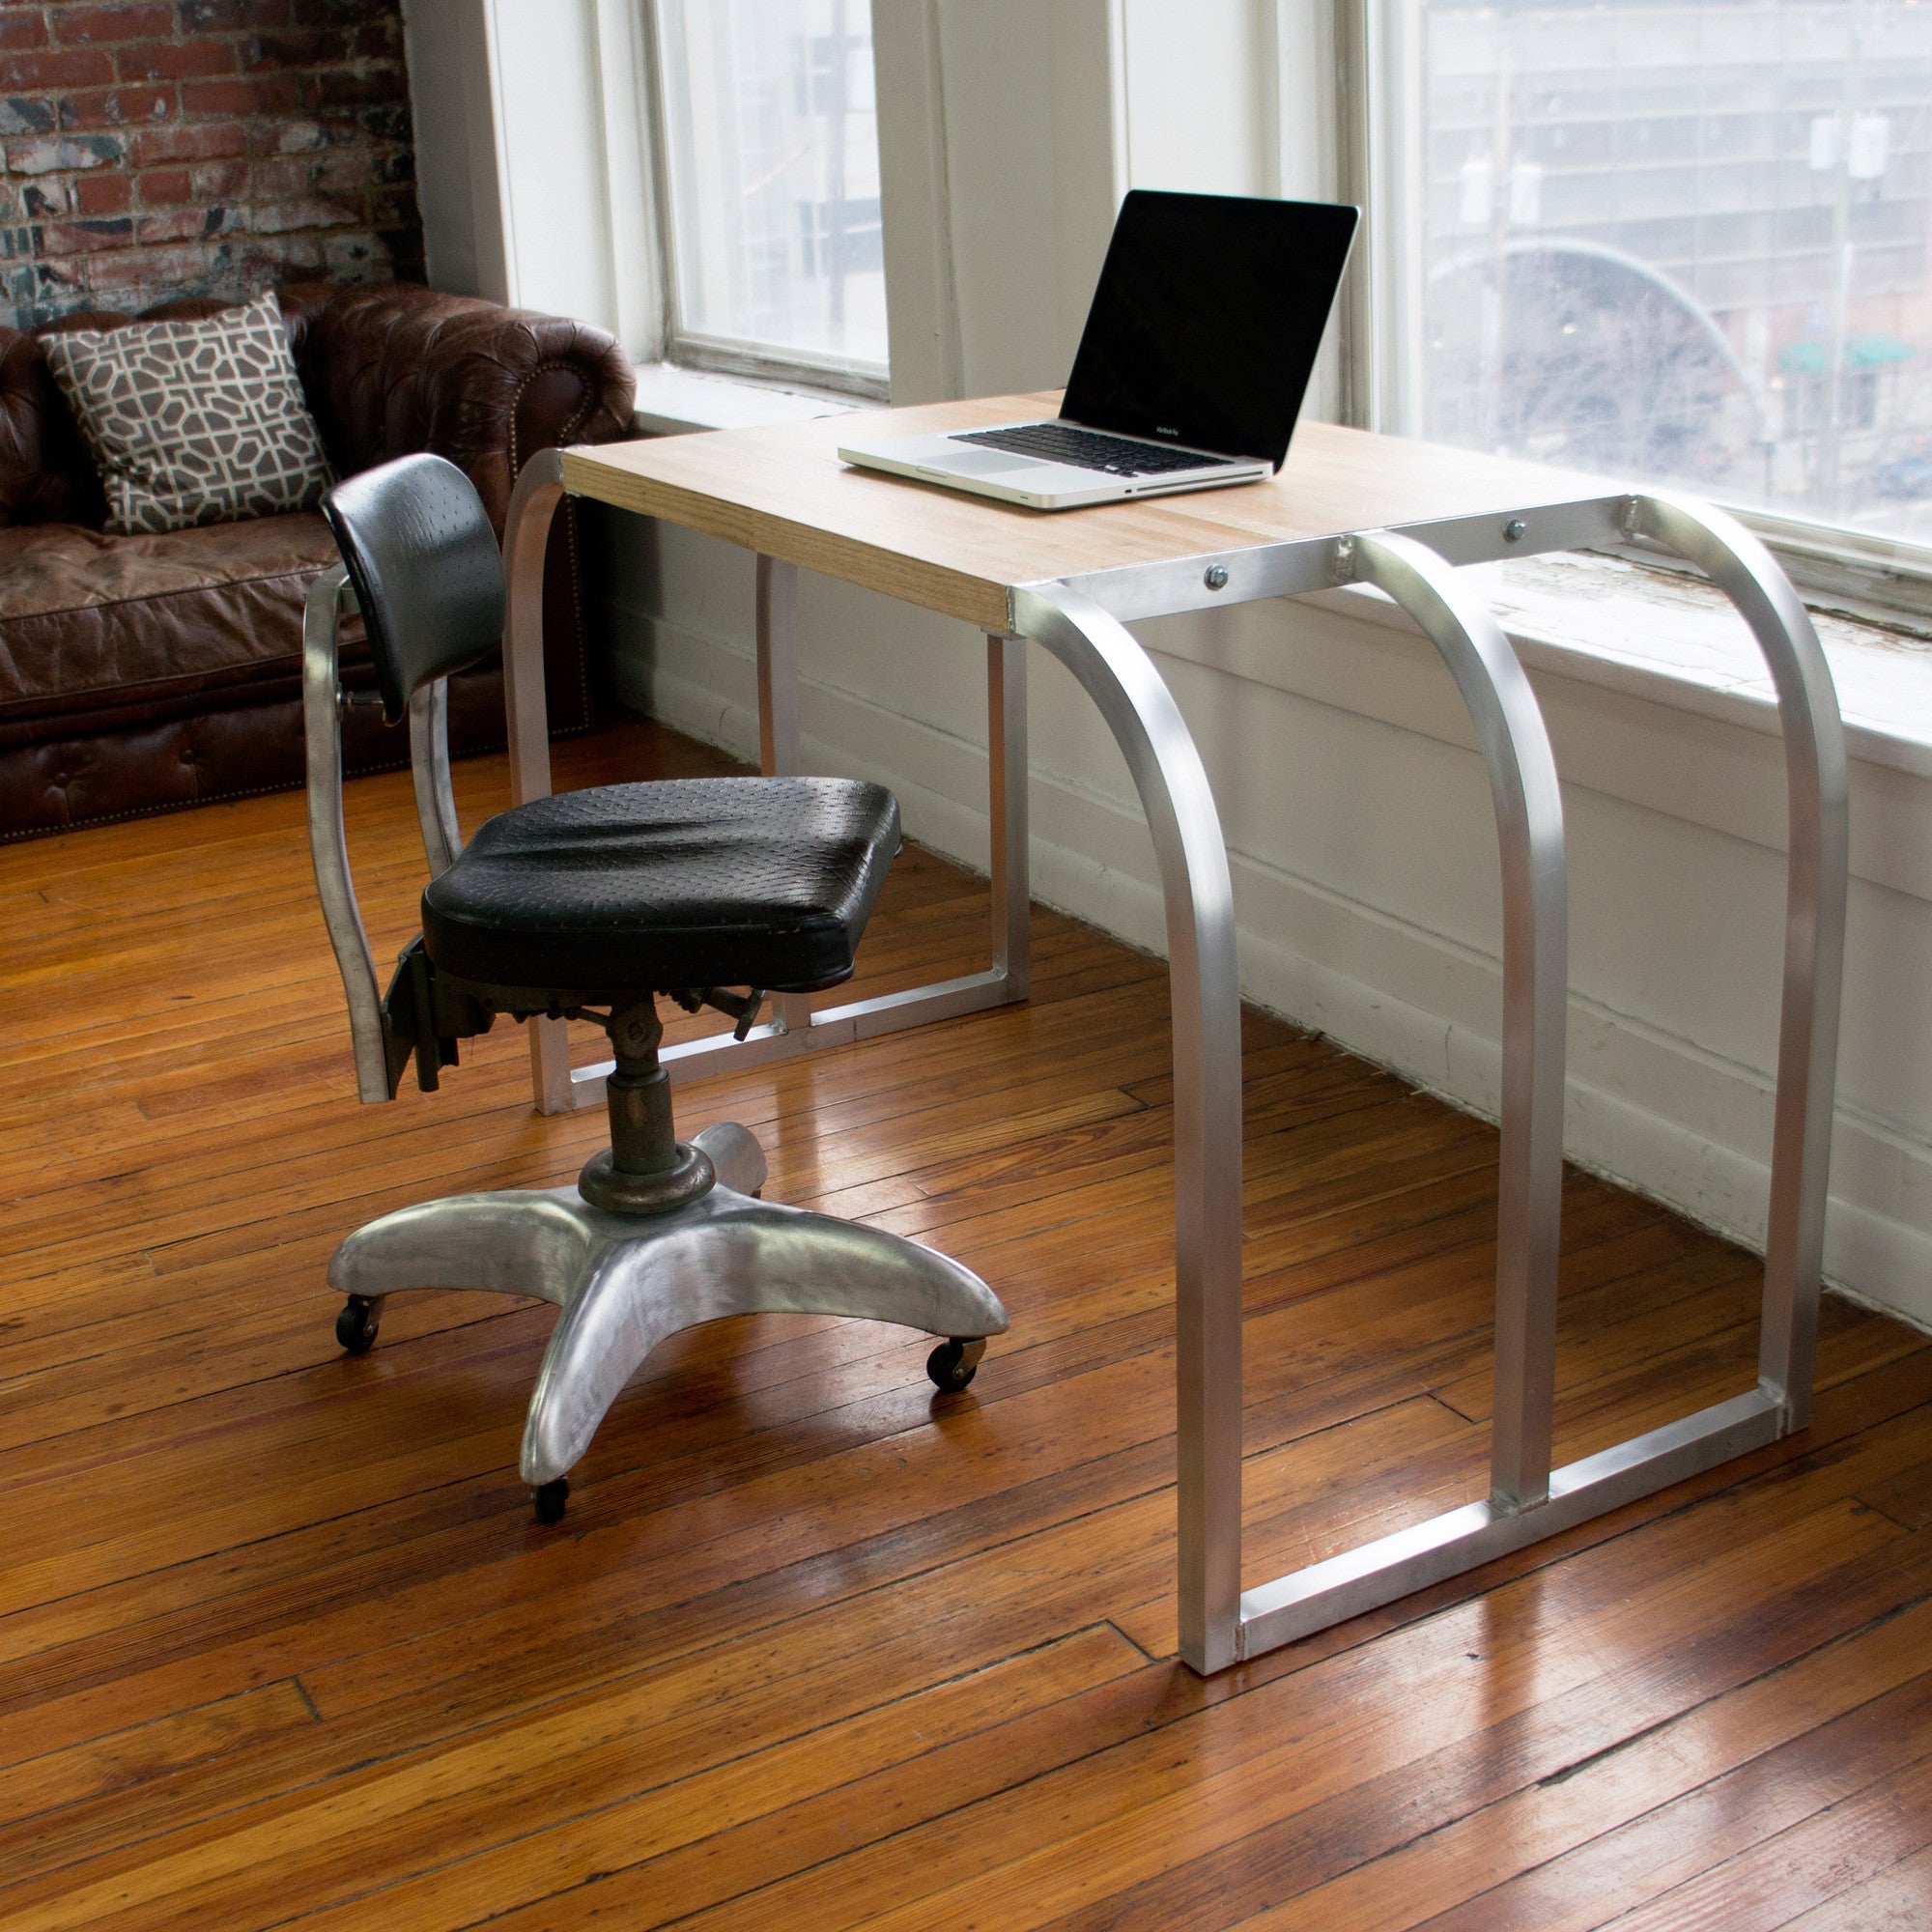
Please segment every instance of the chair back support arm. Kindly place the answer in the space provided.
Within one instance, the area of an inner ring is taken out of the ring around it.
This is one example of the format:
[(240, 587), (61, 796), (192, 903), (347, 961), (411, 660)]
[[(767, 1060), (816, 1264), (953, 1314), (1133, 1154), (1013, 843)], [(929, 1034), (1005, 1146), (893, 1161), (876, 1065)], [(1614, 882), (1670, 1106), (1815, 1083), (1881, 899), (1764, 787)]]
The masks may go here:
[(447, 737), (447, 678), (438, 678), (418, 688), (410, 698), (409, 715), (412, 772), (416, 807), (430, 875), (439, 878), (461, 853), (463, 842), (453, 795)]
[(347, 998), (359, 1097), (367, 1103), (392, 1098), (387, 1038), (374, 959), (354, 892), (343, 813), (343, 785), (337, 631), (349, 573), (339, 564), (317, 577), (306, 597), (303, 625), (303, 696), (309, 844), (319, 898)]

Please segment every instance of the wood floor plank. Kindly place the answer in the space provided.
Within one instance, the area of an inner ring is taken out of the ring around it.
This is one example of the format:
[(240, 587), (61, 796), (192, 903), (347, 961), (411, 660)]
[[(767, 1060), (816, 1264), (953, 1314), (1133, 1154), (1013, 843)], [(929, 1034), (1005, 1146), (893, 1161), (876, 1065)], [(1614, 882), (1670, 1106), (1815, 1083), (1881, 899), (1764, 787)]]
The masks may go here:
[[(88, 1802), (111, 1798), (197, 1761), (234, 1755), (277, 1734), (312, 1730), (322, 1720), (298, 1683), (285, 1680), (151, 1720), (81, 1744), (47, 1752), (23, 1727), (4, 1748), (23, 1753), (16, 1761), (0, 1770), (0, 1813), (14, 1828), (36, 1825), (52, 1813)], [(126, 1806), (115, 1804), (116, 1816), (127, 1816)]]
[(1785, 1923), (1785, 1932), (1917, 1932), (1932, 1920), (1932, 1849), (1921, 1849), (1873, 1877), (1833, 1895)]
[[(1332, 1870), (1367, 1831), (1406, 1836), (1416, 1812), (1388, 1797), (1412, 1788), (1427, 1762), (1445, 1765), (1443, 1809), (1470, 1808), (1571, 1762), (1589, 1742), (1623, 1735), (1632, 1716), (1696, 1700), (1794, 1641), (1807, 1646), (1853, 1615), (1925, 1593), (1923, 1554), (1904, 1577), (1893, 1567), (1875, 1592), (1840, 1569), (1776, 1593), (1772, 1602), (1790, 1615), (1767, 1618), (1743, 1646), (1722, 1619), (1655, 1648), (1643, 1645), (1639, 1593), (1634, 1650), (1616, 1642), (1614, 1624), (1586, 1618), (1560, 1643), (1570, 1595), (1547, 1602), (1539, 1572), (1490, 1598), (1383, 1637), (1378, 1646), (1404, 1672), (1392, 1679), (1363, 1650), (1343, 1650), (1298, 1671), (1285, 1659), (1274, 1676), (1223, 1704), (1195, 1705), (1094, 1753), (964, 1807), (947, 1807), (890, 1840), (756, 1891), (730, 1895), (696, 1923), (745, 1927), (795, 1915), (819, 1924), (945, 1925), (966, 1918), (1002, 1926), (1038, 1926), (1091, 1899), (1097, 1922), (1107, 1923), (1114, 1892), (1219, 1840), (1237, 1839), (1269, 1812), (1288, 1816), (1293, 1842), (1316, 1846)], [(1538, 1645), (1557, 1637), (1565, 1666), (1521, 1706), (1507, 1682), (1512, 1669), (1546, 1669)], [(1321, 1831), (1323, 1803), (1345, 1810), (1358, 1786), (1369, 1800), (1339, 1843)], [(625, 1889), (619, 1912), (652, 1892), (648, 1866)], [(1677, 1556), (1677, 1585), (1694, 1590), (1697, 1579)]]
[[(1698, 1928), (1726, 1928), (1728, 1932), (1771, 1932), (1796, 1914), (1827, 1903), (1841, 1891), (1890, 1870), (1902, 1858), (1923, 1851), (1932, 1840), (1932, 1750), (1924, 1750), (1915, 1761), (1876, 1777), (1871, 1784), (1690, 1879), (1620, 1918), (1628, 1932), (1697, 1932)], [(1922, 1736), (1910, 1741), (1894, 1739), (1893, 1750), (1927, 1742)]]
[[(440, 1094), (356, 1104), (335, 972), (313, 903), (298, 797), (278, 796), (5, 849), (10, 1047), (0, 1080), (0, 1890), (7, 1927), (628, 1925), (1325, 1926), (1690, 1924), (1916, 1927), (1927, 1918), (1932, 1351), (1925, 1337), (1828, 1297), (1813, 1427), (1689, 1483), (1204, 1684), (1173, 1661), (1173, 1117), (1163, 967), (1039, 907), (1028, 1004), (678, 1090), (679, 1129), (738, 1118), (767, 1148), (773, 1193), (935, 1243), (988, 1276), (1014, 1316), (964, 1401), (934, 1401), (918, 1337), (878, 1324), (765, 1317), (673, 1337), (621, 1396), (580, 1469), (562, 1530), (535, 1526), (513, 1463), (551, 1310), (487, 1295), (397, 1296), (370, 1357), (338, 1354), (324, 1269), (344, 1232), (384, 1208), (455, 1188), (563, 1184), (603, 1139), (600, 1116), (535, 1117), (517, 1031), (470, 1041)], [(1245, 1568), (1254, 1581), (1482, 1492), (1491, 1404), (1496, 1134), (1280, 1019), (1244, 1013)], [(1560, 1455), (1581, 1454), (1753, 1382), (1758, 1264), (1648, 1202), (1566, 1172), (1556, 1426)], [(976, 968), (986, 953), (986, 885), (910, 847), (890, 876), (846, 999)], [(422, 861), (406, 774), (352, 783), (345, 810), (374, 944), (391, 953), (414, 922)], [(556, 748), (560, 783), (730, 768), (658, 727), (626, 726)], [(500, 757), (457, 772), (466, 825), (508, 803)]]
[[(589, 1748), (605, 1750), (604, 1738), (627, 1739), (639, 1719), (653, 1710), (648, 1685), (621, 1696), (605, 1699), (587, 1713), (540, 1711), (516, 1728), (517, 1743), (460, 1740), (424, 1765), (412, 1760), (348, 1780), (353, 1790), (338, 1800), (298, 1793), (294, 1807), (272, 1804), (261, 1823), (218, 1821), (224, 1850), (215, 1861), (256, 1862), (270, 1844), (282, 1878), (302, 1877), (311, 1842), (322, 1861), (303, 1889), (323, 1887), (332, 1846), (345, 1833), (354, 1838), (358, 1878), (381, 1875), (385, 1819), (410, 1817), (427, 1804), (441, 1810), (440, 1844), (454, 1852), (466, 1829), (457, 1824), (477, 1803), (489, 1807), (499, 1785), (525, 1823), (544, 1817), (547, 1804), (560, 1803), (578, 1817), (587, 1798), (602, 1788), (597, 1776), (582, 1766), (572, 1769), (586, 1716), (592, 1727)], [(1586, 1620), (1565, 1650), (1573, 1674), (1589, 1681), (1622, 1662), (1627, 1674), (1647, 1648), (1642, 1639), (1660, 1600), (1678, 1603), (1695, 1586), (1699, 1618), (1727, 1618), (1739, 1577), (1750, 1576), (1748, 1545), (1704, 1567), (1696, 1578), (1684, 1576), (1681, 1557), (1666, 1570), (1637, 1575), (1628, 1600), (1613, 1611)], [(1447, 1671), (1450, 1680), (1469, 1675), (1467, 1662), (1441, 1641), (1443, 1633), (1422, 1629), (1408, 1642), (1410, 1690), (1425, 1695), (1433, 1679)], [(1221, 1753), (1234, 1742), (1233, 1764), (1263, 1779), (1282, 1748), (1270, 1746), (1265, 1708), (1257, 1703), (1235, 1732), (1216, 1741)], [(1771, 1553), (1794, 1578), (1809, 1576), (1808, 1550), (1824, 1556), (1828, 1540), (1815, 1518), (1772, 1537)], [(160, 1846), (143, 1853), (139, 1867), (150, 1875), (138, 1883), (151, 1911), (193, 1861), (190, 1848), (178, 1852)], [(1011, 1575), (1004, 1589), (975, 1594), (1012, 1600), (1017, 1611), (1051, 1618), (1057, 1610), (1049, 1593), (1037, 1590), (1030, 1571)], [(1548, 1663), (1520, 1634), (1515, 1643), (1493, 1643), (1490, 1664), (1547, 1673)], [(1364, 1659), (1334, 1659), (1329, 1674), (1361, 1687)], [(635, 1823), (617, 1832), (606, 1822), (598, 1858), (607, 1857), (614, 1845), (639, 1836)], [(1336, 1722), (1352, 1732), (1365, 1726), (1347, 1696), (1335, 1699)], [(834, 1646), (830, 1668), (863, 1672), (864, 1647), (855, 1660)], [(1546, 1621), (1539, 1606), (1518, 1591), (1537, 1629)], [(754, 1653), (747, 1662), (754, 1682), (768, 1683)], [(110, 1881), (102, 1877), (85, 1895), (98, 1900)], [(16, 1914), (32, 1902), (0, 1894)], [(628, 1741), (623, 1747), (635, 1766), (637, 1745)], [(515, 1760), (526, 1766), (508, 1786)], [(706, 1675), (723, 1666), (705, 1658)], [(1398, 1752), (1405, 1748), (1399, 1734), (1391, 1740)], [(1371, 1738), (1378, 1728), (1371, 1719), (1364, 1728)], [(931, 1621), (935, 1632), (945, 1629), (943, 1618)], [(922, 1629), (930, 1620), (915, 1617), (914, 1626)], [(1289, 1751), (1298, 1756), (1306, 1739)], [(1363, 1738), (1355, 1748), (1371, 1748)]]
[[(1470, 1932), (1476, 1925), (1551, 1932), (1593, 1925), (1624, 1910), (1628, 1896), (1594, 1885), (1607, 1870), (1609, 1834), (1629, 1829), (1622, 1863), (1634, 1872), (1649, 1858), (1651, 1882), (1667, 1889), (1671, 1870), (1721, 1861), (1727, 1845), (1858, 1793), (1904, 1752), (1932, 1750), (1932, 1678), (1922, 1668), (1932, 1629), (1932, 1605), (1922, 1602), (1691, 1708), (1618, 1747), (1589, 1756), (1269, 1907), (1268, 1898), (1295, 1887), (1298, 1848), (1278, 1829), (1256, 1833), (1226, 1860), (1203, 1861), (1164, 1884), (1116, 1898), (1113, 1922), (1128, 1932), (1175, 1912), (1193, 1923), (1244, 1922), (1273, 1932), (1399, 1932), (1426, 1924), (1435, 1932)], [(1577, 1884), (1575, 1871), (1552, 1883), (1554, 1861), (1581, 1847), (1593, 1882)], [(1199, 1910), (1209, 1893), (1224, 1901), (1227, 1917)], [(1720, 1793), (1713, 1787), (1735, 1773), (1741, 1778)], [(1793, 1758), (1803, 1755), (1803, 1776), (1791, 1776)], [(1747, 1783), (1756, 1788), (1754, 1803), (1740, 1798)]]

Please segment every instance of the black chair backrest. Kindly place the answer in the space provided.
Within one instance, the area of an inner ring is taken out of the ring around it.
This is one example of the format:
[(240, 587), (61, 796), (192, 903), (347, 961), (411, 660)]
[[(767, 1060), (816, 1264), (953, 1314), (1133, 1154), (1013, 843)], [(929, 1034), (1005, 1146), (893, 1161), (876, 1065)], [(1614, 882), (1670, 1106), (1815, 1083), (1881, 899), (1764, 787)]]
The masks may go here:
[(362, 612), (385, 714), (392, 724), (405, 717), (410, 698), (423, 686), (476, 663), (501, 642), (505, 612), (505, 587), (500, 553), (482, 500), (464, 471), (442, 458), (426, 453), (406, 456), (346, 478), (326, 494), (321, 505), (348, 570)]

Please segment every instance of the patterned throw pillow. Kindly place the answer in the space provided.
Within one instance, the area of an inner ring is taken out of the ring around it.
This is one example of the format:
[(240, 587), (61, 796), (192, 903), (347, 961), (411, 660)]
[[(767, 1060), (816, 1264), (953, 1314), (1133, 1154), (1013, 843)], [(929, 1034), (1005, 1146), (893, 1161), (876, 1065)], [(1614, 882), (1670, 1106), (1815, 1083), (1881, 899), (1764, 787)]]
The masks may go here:
[(314, 507), (332, 479), (316, 422), (305, 405), (276, 297), (270, 291), (249, 304), (200, 321), (137, 323), (109, 329), (48, 333), (40, 342), (57, 383), (73, 412), (101, 477), (109, 509), (109, 533), (153, 533)]

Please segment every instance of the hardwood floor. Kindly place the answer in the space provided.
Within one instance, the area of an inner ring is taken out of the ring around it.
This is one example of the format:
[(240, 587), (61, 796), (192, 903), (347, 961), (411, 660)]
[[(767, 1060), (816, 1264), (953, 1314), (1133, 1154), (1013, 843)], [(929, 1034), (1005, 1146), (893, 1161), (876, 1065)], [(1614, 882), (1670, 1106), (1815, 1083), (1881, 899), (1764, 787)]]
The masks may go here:
[[(340, 1355), (323, 1268), (344, 1233), (390, 1207), (458, 1188), (563, 1182), (602, 1139), (602, 1116), (536, 1117), (521, 1034), (499, 1028), (433, 1094), (358, 1107), (334, 972), (311, 895), (299, 797), (285, 795), (0, 850), (7, 967), (0, 1142), (0, 1923), (9, 1928), (737, 1926), (1450, 1928), (1918, 1928), (1932, 1922), (1932, 1357), (1924, 1336), (1827, 1300), (1816, 1425), (1802, 1437), (1206, 1684), (1174, 1662), (1171, 1219), (1165, 979), (1159, 964), (1037, 909), (1031, 1005), (679, 1093), (680, 1130), (740, 1118), (772, 1156), (771, 1193), (930, 1239), (992, 1281), (1014, 1318), (966, 1398), (935, 1400), (906, 1331), (792, 1317), (717, 1324), (661, 1348), (599, 1432), (558, 1529), (537, 1526), (514, 1463), (549, 1310), (474, 1295), (393, 1301), (371, 1356)], [(1318, 1040), (1251, 1014), (1247, 1065), (1247, 1549), (1255, 1581), (1480, 1492), (1486, 1457), (1494, 1134)], [(1757, 1264), (1655, 1207), (1574, 1173), (1567, 1191), (1557, 1435), (1564, 1460), (1751, 1384)], [(865, 952), (870, 987), (973, 969), (983, 946), (984, 885), (909, 847)], [(379, 956), (410, 931), (422, 869), (406, 777), (350, 786), (351, 839)], [(559, 783), (720, 768), (698, 747), (639, 727), (559, 749)], [(505, 800), (501, 759), (458, 769), (466, 824)]]

